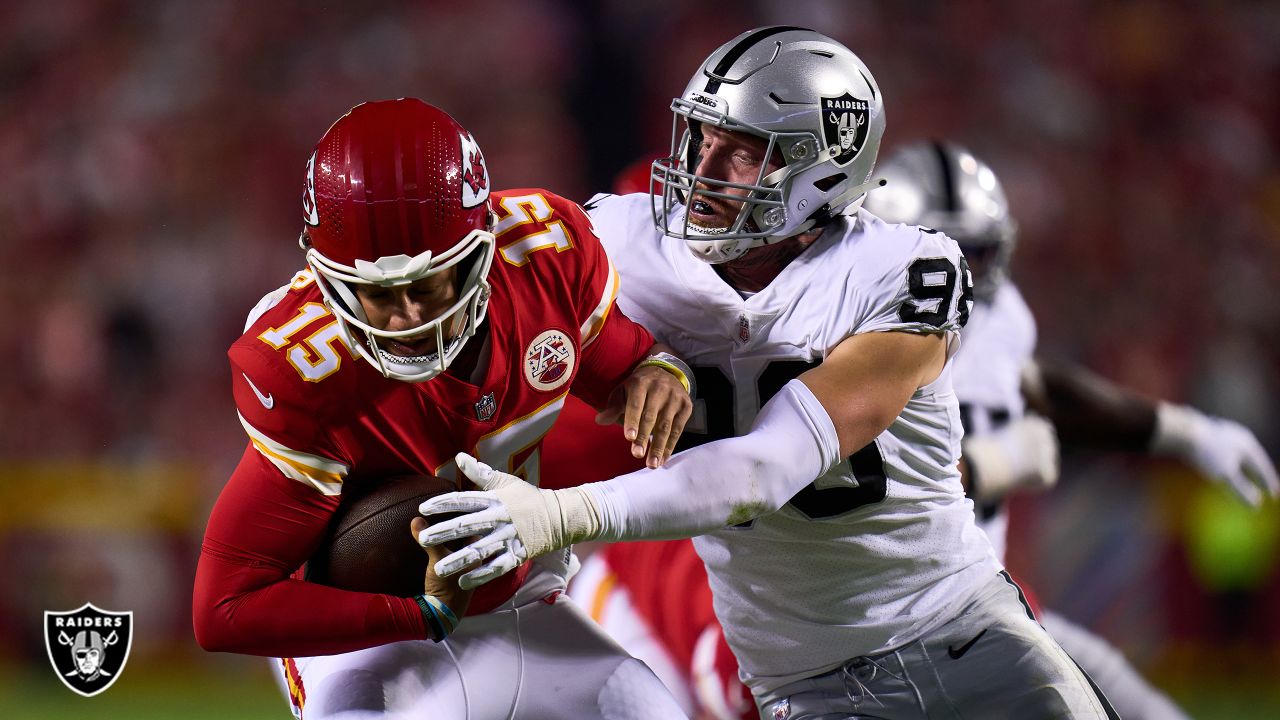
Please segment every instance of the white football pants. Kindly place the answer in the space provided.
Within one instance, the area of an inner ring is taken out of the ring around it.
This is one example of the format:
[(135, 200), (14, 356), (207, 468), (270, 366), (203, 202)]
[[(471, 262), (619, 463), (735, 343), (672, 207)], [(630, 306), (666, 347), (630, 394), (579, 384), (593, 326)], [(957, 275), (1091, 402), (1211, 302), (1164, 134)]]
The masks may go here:
[[(415, 641), (399, 642), (345, 654), (295, 659), (305, 698), (300, 715), (303, 720), (360, 720), (406, 718), (441, 720), (529, 720), (575, 718), (609, 720), (652, 720), (687, 717), (652, 671), (617, 645), (565, 594), (554, 593), (526, 604), (466, 618), (446, 642)], [(273, 661), (279, 675), (282, 663)]]

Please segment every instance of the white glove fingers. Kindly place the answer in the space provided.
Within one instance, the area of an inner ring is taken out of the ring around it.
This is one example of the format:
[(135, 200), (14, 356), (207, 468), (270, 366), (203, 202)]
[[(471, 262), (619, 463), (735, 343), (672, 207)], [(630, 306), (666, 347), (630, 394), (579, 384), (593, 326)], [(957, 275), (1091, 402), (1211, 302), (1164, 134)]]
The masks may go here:
[[(449, 519), (430, 526), (418, 534), (418, 542), (425, 547), (474, 536), (488, 536), (494, 532), (496, 527), (499, 531), (509, 526), (509, 519), (504, 508), (496, 507), (484, 511), (472, 513)], [(493, 537), (499, 537), (500, 532)]]
[(421, 503), (419, 507), (419, 513), (424, 516), (460, 512), (478, 512), (499, 505), (500, 501), (490, 493), (482, 491), (465, 491), (463, 492), (451, 492), (436, 496)]
[(519, 566), (520, 562), (511, 551), (507, 551), (486, 563), (466, 573), (459, 578), (459, 586), (465, 590), (473, 589), (499, 577)]
[(1243, 464), (1243, 471), (1249, 475), (1254, 484), (1270, 497), (1274, 498), (1280, 495), (1280, 479), (1277, 475), (1277, 470), (1256, 438), (1251, 438), (1253, 442)]
[(479, 486), (484, 487), (483, 482), (490, 479), (494, 473), (493, 469), (486, 464), (479, 461), (474, 457), (466, 453), (458, 453), (455, 457), (455, 461), (460, 471)]
[(1260, 506), (1262, 501), (1262, 494), (1258, 487), (1246, 469), (1242, 468), (1241, 474), (1230, 477), (1229, 485), (1232, 489), (1240, 498), (1240, 499), (1251, 507), (1256, 508)]
[(477, 541), (461, 549), (446, 556), (436, 563), (435, 568), (438, 575), (445, 577), (457, 573), (463, 569), (487, 560), (503, 551), (506, 544), (500, 539), (495, 541), (491, 536)]

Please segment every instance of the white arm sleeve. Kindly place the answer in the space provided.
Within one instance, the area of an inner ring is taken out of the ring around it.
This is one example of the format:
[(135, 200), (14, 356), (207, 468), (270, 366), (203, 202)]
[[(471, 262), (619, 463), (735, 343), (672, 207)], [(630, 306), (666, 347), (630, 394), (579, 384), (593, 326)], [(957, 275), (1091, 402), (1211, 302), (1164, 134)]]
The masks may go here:
[(597, 511), (600, 522), (599, 539), (609, 541), (691, 537), (748, 520), (777, 510), (840, 460), (837, 432), (825, 409), (804, 383), (794, 378), (761, 409), (750, 432), (743, 436), (716, 441), (676, 454), (663, 468), (642, 470), (605, 481), (581, 486)]

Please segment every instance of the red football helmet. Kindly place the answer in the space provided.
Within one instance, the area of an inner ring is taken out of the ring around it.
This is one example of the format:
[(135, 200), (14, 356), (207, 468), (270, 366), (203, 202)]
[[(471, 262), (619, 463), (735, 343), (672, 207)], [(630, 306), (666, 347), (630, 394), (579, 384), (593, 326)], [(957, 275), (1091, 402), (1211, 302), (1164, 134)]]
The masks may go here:
[[(348, 344), (387, 377), (412, 382), (428, 380), (446, 369), (484, 318), (490, 291), (487, 277), (494, 255), (493, 215), (489, 203), (490, 182), (484, 158), (471, 134), (444, 112), (415, 98), (359, 104), (333, 124), (320, 140), (307, 164), (303, 209), (305, 227), (301, 242), (328, 307), (334, 312)], [(368, 284), (390, 287), (406, 285), (456, 266), (460, 285), (457, 303), (420, 327), (398, 331), (381, 330), (371, 326), (351, 285)], [(434, 335), (438, 352), (410, 359), (392, 354), (379, 345), (378, 339), (418, 337)], [(456, 318), (464, 321), (461, 333), (453, 338), (444, 335)]]

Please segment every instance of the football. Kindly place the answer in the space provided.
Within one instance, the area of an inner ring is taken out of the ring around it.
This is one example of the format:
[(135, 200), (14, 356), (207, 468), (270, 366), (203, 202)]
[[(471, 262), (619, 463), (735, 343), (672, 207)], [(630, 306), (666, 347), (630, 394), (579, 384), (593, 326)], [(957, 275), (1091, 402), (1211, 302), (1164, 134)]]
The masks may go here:
[(328, 530), (307, 566), (306, 580), (352, 591), (371, 592), (410, 597), (421, 594), (428, 561), (427, 553), (414, 539), (409, 528), (412, 519), (417, 516), (420, 503), (434, 496), (457, 489), (453, 482), (432, 476), (405, 475), (368, 482), (345, 492)]

